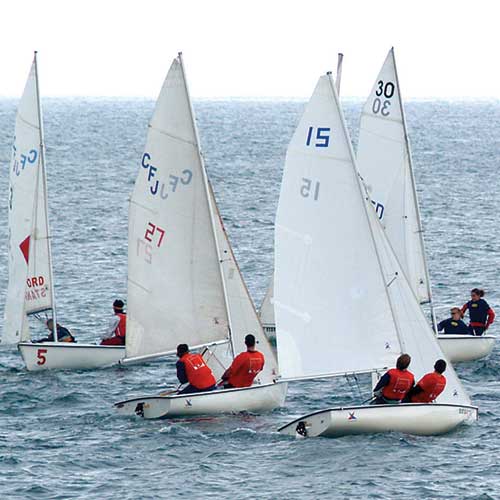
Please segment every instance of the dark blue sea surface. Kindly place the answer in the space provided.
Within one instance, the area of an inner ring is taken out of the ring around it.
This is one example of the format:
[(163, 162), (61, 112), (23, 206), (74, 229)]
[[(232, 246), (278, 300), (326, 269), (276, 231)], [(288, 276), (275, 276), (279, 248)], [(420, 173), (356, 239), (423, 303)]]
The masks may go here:
[[(417, 437), (393, 434), (326, 439), (295, 440), (278, 435), (275, 429), (297, 416), (335, 404), (358, 403), (369, 397), (368, 379), (359, 376), (359, 381), (325, 380), (290, 384), (286, 406), (266, 415), (245, 415), (170, 421), (148, 421), (118, 417), (112, 402), (176, 385), (172, 359), (140, 366), (89, 371), (27, 373), (15, 348), (0, 347), (0, 499), (96, 499), (223, 498), (297, 499), (311, 498), (380, 499), (491, 499), (500, 497), (500, 366), (498, 345), (489, 359), (457, 366), (457, 371), (481, 412), (478, 423), (439, 437)], [(149, 100), (76, 99), (43, 99), (51, 224), (58, 319), (72, 330), (80, 341), (94, 341), (103, 331), (111, 314), (111, 302), (118, 297), (126, 298), (127, 254), (127, 205), (144, 146), (148, 121), (155, 104)], [(489, 304), (500, 312), (500, 222), (500, 102), (419, 101), (407, 103), (407, 115), (435, 302), (443, 316), (450, 305), (463, 305), (472, 286), (485, 287)], [(259, 305), (267, 286), (273, 263), (273, 224), (286, 148), (305, 104), (298, 101), (232, 101), (195, 101), (206, 164), (232, 244), (253, 298)], [(7, 282), (7, 212), (8, 170), (17, 101), (4, 99), (0, 103), (0, 311), (4, 305)], [(361, 102), (347, 101), (344, 108), (355, 140)]]

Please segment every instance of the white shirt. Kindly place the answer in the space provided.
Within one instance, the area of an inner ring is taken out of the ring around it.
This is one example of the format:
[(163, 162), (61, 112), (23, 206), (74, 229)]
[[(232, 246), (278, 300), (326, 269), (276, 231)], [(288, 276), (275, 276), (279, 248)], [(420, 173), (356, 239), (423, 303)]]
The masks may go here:
[(110, 320), (107, 328), (105, 333), (103, 334), (101, 338), (103, 339), (107, 339), (113, 337), (115, 333), (115, 331), (118, 326), (120, 321), (120, 317), (118, 315), (114, 315)]

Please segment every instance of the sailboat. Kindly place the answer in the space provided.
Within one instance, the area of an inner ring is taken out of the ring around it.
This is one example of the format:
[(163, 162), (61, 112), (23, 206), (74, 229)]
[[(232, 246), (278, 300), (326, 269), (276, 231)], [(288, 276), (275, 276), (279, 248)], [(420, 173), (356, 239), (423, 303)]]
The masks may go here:
[[(37, 55), (35, 51), (33, 63), (20, 101), (16, 118), (15, 135), (10, 166), (9, 209), (9, 281), (5, 309), (5, 317), (2, 344), (17, 344), (28, 371), (73, 368), (94, 368), (114, 364), (124, 356), (124, 347), (59, 342), (56, 333), (56, 308), (48, 216), (44, 137), (38, 78)], [(31, 343), (29, 316), (44, 322), (50, 316), (54, 325), (54, 342)]]
[(251, 387), (182, 395), (174, 394), (137, 397), (114, 404), (121, 415), (139, 415), (147, 419), (250, 411), (255, 412), (267, 411), (283, 405), (288, 384), (279, 382), (277, 361), (265, 335), (237, 265), (221, 220), (200, 152), (198, 133), (187, 85), (182, 58), (180, 53), (173, 61), (162, 87), (149, 128), (146, 146), (130, 203), (129, 216), (129, 262), (127, 331), (125, 364), (175, 353), (178, 343), (187, 343), (191, 349), (202, 348), (205, 360), (218, 379), (238, 353), (245, 349), (244, 336), (249, 333), (256, 335), (257, 347), (265, 356), (265, 366)]
[[(431, 370), (435, 361), (443, 355), (403, 269), (370, 203), (369, 197), (359, 176), (351, 143), (331, 74), (320, 78), (288, 148), (276, 220), (275, 245), (275, 305), (278, 358), (282, 380), (287, 381), (363, 373), (379, 373), (392, 366), (403, 351), (412, 356), (411, 368), (417, 379)], [(329, 408), (303, 416), (277, 430), (281, 433), (293, 436), (314, 436), (337, 437), (353, 434), (396, 431), (420, 435), (444, 434), (462, 423), (477, 420), (477, 412), (450, 364), (446, 372), (447, 386), (434, 404), (364, 405)]]
[[(274, 278), (271, 278), (270, 284), (269, 284), (259, 310), (259, 316), (267, 336), (271, 338), (274, 338), (276, 334), (275, 315), (274, 310)], [(338, 95), (340, 93), (341, 79), (342, 73), (343, 57), (344, 57), (343, 53), (338, 53), (336, 75), (335, 83)]]
[[(396, 254), (407, 276), (415, 294), (421, 304), (430, 304), (431, 315), (434, 328), (437, 331), (423, 237), (423, 233), (413, 171), (411, 153), (394, 52), (391, 47), (362, 111), (357, 156), (359, 171), (368, 187), (372, 203)], [(471, 335), (438, 335), (439, 342), (448, 359), (453, 362), (479, 359), (489, 354), (494, 347), (495, 337), (490, 335), (478, 337)]]

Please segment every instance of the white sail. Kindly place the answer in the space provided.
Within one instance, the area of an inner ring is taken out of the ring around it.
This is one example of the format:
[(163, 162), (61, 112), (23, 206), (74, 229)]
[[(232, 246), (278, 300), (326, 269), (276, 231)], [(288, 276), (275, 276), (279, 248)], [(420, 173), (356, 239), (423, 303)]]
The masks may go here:
[(361, 119), (357, 155), (357, 165), (370, 193), (373, 205), (386, 231), (391, 243), (419, 301), (423, 303), (432, 300), (425, 257), (424, 245), (412, 167), (411, 155), (393, 49), (391, 49), (374, 84), (369, 97), (364, 106)]
[(173, 351), (177, 344), (204, 345), (228, 338), (228, 319), (214, 233), (209, 206), (204, 169), (199, 150), (198, 137), (180, 56), (174, 59), (161, 90), (149, 128), (145, 152), (144, 151), (130, 204), (129, 217), (127, 359)]
[(275, 315), (273, 301), (274, 303), (274, 279), (272, 278), (267, 290), (259, 311), (260, 320), (264, 326), (270, 326), (274, 327), (275, 323)]
[(9, 281), (5, 309), (5, 318), (2, 342), (6, 344), (29, 340), (29, 329), (26, 314), (52, 308), (51, 273), (49, 255), (49, 246), (46, 207), (46, 189), (42, 158), (41, 112), (38, 99), (36, 58), (32, 65), (18, 108), (15, 127), (15, 136), (10, 167), (9, 181), (10, 181), (8, 202), (9, 208)]
[(281, 373), (285, 379), (313, 377), (366, 371), (389, 366), (401, 351), (384, 281), (377, 263), (377, 253), (353, 161), (351, 145), (345, 129), (337, 96), (330, 76), (322, 76), (319, 81), (288, 148), (277, 214), (275, 237), (275, 288), (274, 301), (277, 330), (278, 359)]
[(232, 350), (235, 356), (247, 349), (244, 343), (244, 339), (247, 334), (253, 334), (256, 339), (256, 349), (263, 353), (265, 360), (264, 370), (256, 377), (262, 383), (269, 383), (276, 379), (278, 374), (277, 361), (271, 346), (264, 332), (245, 284), (227, 236), (216, 202), (212, 189), (210, 189), (212, 210), (214, 211), (214, 224), (221, 260), (221, 267), (226, 289), (227, 305), (230, 312), (231, 336), (231, 345), (221, 345), (212, 350), (215, 356), (207, 362), (215, 373), (220, 377), (225, 369), (229, 366), (233, 359)]

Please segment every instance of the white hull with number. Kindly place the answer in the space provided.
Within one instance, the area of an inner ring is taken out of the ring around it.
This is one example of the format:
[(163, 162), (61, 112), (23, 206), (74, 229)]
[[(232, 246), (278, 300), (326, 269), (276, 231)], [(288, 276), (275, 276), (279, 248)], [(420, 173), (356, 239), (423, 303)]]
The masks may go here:
[(148, 396), (115, 403), (115, 407), (119, 414), (126, 416), (138, 416), (148, 419), (155, 419), (211, 415), (246, 412), (256, 413), (265, 412), (283, 406), (286, 397), (287, 383), (271, 383), (273, 384), (257, 385), (246, 388), (217, 390), (208, 392), (182, 395), (154, 396)]
[(426, 436), (443, 434), (451, 431), (463, 423), (472, 423), (478, 419), (478, 410), (475, 406), (444, 404), (400, 404), (398, 405), (382, 405), (360, 406), (327, 409), (304, 416), (278, 429), (280, 433), (296, 437), (325, 437), (334, 438), (352, 435), (388, 432), (399, 432), (416, 435)]
[(104, 346), (87, 344), (56, 342), (32, 343), (25, 342), (17, 344), (28, 371), (37, 371), (53, 369), (91, 369), (107, 367), (116, 364), (125, 357), (125, 346)]
[(478, 360), (488, 356), (492, 351), (495, 345), (496, 337), (489, 335), (480, 336), (464, 335), (448, 335), (444, 334), (437, 337), (441, 348), (449, 361), (453, 363)]

